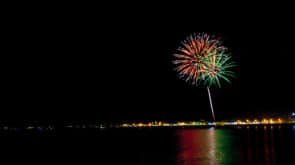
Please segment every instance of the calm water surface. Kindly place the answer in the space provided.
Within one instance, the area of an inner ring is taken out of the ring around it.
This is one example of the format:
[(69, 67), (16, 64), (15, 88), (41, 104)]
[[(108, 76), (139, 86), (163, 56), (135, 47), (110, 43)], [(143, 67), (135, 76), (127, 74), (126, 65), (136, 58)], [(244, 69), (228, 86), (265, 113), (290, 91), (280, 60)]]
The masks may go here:
[(287, 126), (268, 126), (233, 128), (209, 128), (187, 129), (181, 128), (177, 129), (173, 128), (167, 129), (160, 128), (154, 129), (120, 129), (90, 130), (66, 129), (57, 131), (53, 133), (36, 132), (32, 133), (1, 133), (0, 138), (1, 164), (22, 164), (26, 163), (33, 164), (133, 164), (146, 165), (150, 164), (173, 165), (193, 165), (228, 164), (295, 164), (295, 126), (285, 125)]
[(189, 165), (202, 164), (295, 164), (295, 127), (288, 127), (284, 128), (276, 126), (269, 126), (267, 127), (257, 127), (234, 129), (223, 128), (221, 129), (216, 128), (204, 129), (177, 130), (178, 144), (179, 151), (176, 160), (177, 164), (185, 164)]

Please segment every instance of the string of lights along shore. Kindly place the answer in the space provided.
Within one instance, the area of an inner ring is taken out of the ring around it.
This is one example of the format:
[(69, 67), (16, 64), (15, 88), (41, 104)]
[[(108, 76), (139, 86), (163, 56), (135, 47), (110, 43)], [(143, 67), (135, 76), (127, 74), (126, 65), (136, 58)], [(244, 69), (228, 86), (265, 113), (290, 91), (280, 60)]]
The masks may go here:
[(222, 45), (223, 43), (221, 39), (209, 34), (205, 33), (193, 33), (187, 37), (184, 41), (182, 41), (178, 49), (177, 48), (177, 53), (173, 54), (175, 58), (172, 63), (175, 64), (175, 68), (180, 78), (192, 85), (197, 86), (204, 85), (207, 89), (209, 100), (213, 121), (215, 121), (215, 115), (211, 95), (210, 91), (210, 87), (215, 86), (221, 87), (221, 80), (225, 80), (227, 83), (231, 83), (230, 78), (234, 78), (234, 72), (230, 70), (237, 64), (232, 61), (232, 57), (227, 48)]

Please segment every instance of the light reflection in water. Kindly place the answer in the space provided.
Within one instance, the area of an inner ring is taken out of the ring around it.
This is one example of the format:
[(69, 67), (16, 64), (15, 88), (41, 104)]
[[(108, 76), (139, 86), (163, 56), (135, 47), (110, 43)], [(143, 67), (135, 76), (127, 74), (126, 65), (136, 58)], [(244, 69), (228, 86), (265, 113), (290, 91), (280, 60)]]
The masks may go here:
[[(294, 156), (287, 157), (295, 153), (295, 144), (294, 140), (295, 136), (295, 124), (291, 128), (287, 126), (283, 129), (279, 126), (272, 126), (254, 127), (238, 129), (215, 128), (213, 127), (209, 129), (186, 129), (178, 130), (177, 133), (179, 149), (177, 155), (177, 161), (178, 165), (226, 164), (266, 164), (264, 165), (273, 164), (284, 164), (290, 161), (295, 161), (295, 157)], [(288, 159), (283, 158), (288, 157)]]
[(228, 131), (230, 130), (221, 129), (217, 129), (213, 127), (209, 129), (192, 129), (178, 130), (177, 134), (179, 138), (179, 145), (180, 151), (177, 158), (178, 164), (186, 165), (205, 164), (226, 164), (233, 163), (238, 160), (231, 157), (239, 158), (240, 157), (235, 155), (239, 153), (231, 150), (233, 142), (231, 135)]

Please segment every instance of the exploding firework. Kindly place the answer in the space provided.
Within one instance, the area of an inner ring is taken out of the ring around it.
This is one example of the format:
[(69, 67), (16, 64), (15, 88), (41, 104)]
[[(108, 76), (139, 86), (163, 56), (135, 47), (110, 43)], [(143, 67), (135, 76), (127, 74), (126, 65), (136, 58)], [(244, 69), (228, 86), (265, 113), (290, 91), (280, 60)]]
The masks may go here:
[(204, 71), (201, 76), (200, 79), (203, 80), (203, 84), (207, 86), (216, 85), (219, 87), (221, 87), (220, 83), (220, 79), (222, 79), (229, 83), (231, 83), (228, 77), (234, 77), (234, 73), (230, 70), (229, 69), (235, 66), (235, 63), (231, 61), (231, 56), (228, 54), (224, 54), (224, 52), (220, 52), (219, 54), (215, 54), (215, 53), (209, 55), (205, 58), (202, 58), (203, 63), (204, 67)]
[(231, 61), (231, 55), (227, 53), (227, 48), (223, 46), (221, 40), (208, 35), (209, 34), (202, 33), (190, 35), (187, 39), (183, 41), (178, 49), (178, 53), (174, 54), (176, 59), (172, 62), (177, 66), (175, 68), (179, 75), (179, 77), (190, 83), (194, 85), (198, 85), (202, 83), (203, 85), (207, 86), (207, 90), (208, 92), (213, 119), (215, 122), (215, 117), (213, 109), (212, 101), (210, 92), (209, 87), (213, 85), (220, 87), (220, 80), (222, 79), (229, 83), (230, 83), (229, 77), (234, 77), (234, 73), (228, 69), (230, 69), (235, 66), (235, 63)]

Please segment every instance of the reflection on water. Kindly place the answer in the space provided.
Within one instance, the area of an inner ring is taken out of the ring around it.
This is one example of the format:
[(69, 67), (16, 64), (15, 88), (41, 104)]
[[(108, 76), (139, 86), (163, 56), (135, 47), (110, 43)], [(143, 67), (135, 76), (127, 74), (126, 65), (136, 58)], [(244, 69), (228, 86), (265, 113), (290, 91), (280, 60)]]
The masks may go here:
[[(5, 162), (18, 162), (13, 164), (44, 164), (43, 162), (48, 160), (52, 164), (77, 164), (75, 162), (83, 162), (80, 164), (89, 164), (84, 162), (90, 162), (93, 164), (99, 164), (158, 165), (208, 165), (212, 164), (237, 165), (251, 165), (286, 164), (295, 165), (295, 125), (274, 125), (272, 126), (253, 126), (237, 127), (197, 128), (193, 129), (175, 128), (160, 129), (156, 128), (142, 129), (106, 129), (102, 131), (90, 130), (83, 129), (79, 130), (65, 129), (62, 133), (50, 134), (34, 134), (30, 133), (26, 134), (10, 134), (5, 131), (0, 132), (0, 154), (1, 156), (0, 165), (8, 163)], [(61, 162), (70, 162), (68, 163), (59, 163)]]
[(234, 143), (230, 130), (221, 130), (217, 129), (213, 128), (207, 129), (196, 129), (182, 130), (178, 130), (177, 134), (179, 137), (179, 144), (180, 152), (177, 158), (178, 163), (183, 165), (204, 164), (226, 164), (236, 161), (231, 157), (236, 156), (236, 153), (232, 151), (230, 152), (231, 147)]
[(238, 129), (222, 128), (196, 129), (187, 129), (177, 130), (176, 135), (178, 138), (178, 145), (177, 164), (181, 165), (218, 164), (288, 164), (295, 161), (295, 125), (290, 129), (282, 129), (281, 126), (265, 126), (263, 127), (245, 127)]

